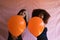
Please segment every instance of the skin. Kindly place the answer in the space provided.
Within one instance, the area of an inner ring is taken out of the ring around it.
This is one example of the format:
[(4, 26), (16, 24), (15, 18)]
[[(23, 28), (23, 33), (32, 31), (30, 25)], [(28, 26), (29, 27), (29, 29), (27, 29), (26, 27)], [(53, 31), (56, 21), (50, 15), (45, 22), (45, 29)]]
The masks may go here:
[(26, 11), (22, 12), (20, 14), (21, 17), (22, 15), (23, 19), (26, 15)]
[(44, 16), (45, 15), (41, 14), (37, 16), (41, 18), (42, 18), (43, 20)]

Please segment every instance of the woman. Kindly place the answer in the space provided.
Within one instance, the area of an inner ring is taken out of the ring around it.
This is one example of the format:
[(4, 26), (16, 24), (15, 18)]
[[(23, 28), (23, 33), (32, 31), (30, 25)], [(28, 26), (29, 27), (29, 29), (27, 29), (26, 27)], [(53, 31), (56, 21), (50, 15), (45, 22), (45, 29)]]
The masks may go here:
[[(32, 17), (36, 17), (35, 16), (42, 18), (42, 19), (45, 25), (46, 24), (48, 23), (48, 20), (50, 16), (46, 10), (42, 9), (34, 9), (32, 13)], [(47, 35), (47, 28), (45, 26), (44, 32), (43, 30), (42, 34), (37, 37), (37, 40), (48, 40)]]
[[(26, 22), (26, 26), (27, 24), (27, 17), (26, 10), (25, 9), (21, 9), (18, 13), (17, 15), (18, 15), (22, 16), (25, 20)], [(12, 36), (10, 32), (9, 33), (8, 40), (22, 40), (22, 35), (18, 36), (18, 38)]]

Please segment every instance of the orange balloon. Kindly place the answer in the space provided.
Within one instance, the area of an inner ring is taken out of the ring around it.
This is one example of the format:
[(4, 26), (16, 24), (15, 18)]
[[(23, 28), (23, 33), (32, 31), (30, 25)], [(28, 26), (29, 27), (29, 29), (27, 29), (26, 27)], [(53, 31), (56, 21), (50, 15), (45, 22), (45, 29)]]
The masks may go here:
[(36, 37), (40, 35), (43, 31), (45, 27), (44, 26), (43, 20), (41, 18), (37, 17), (34, 17), (30, 19), (28, 24), (28, 28), (31, 33)]
[(26, 23), (23, 17), (18, 15), (17, 16), (13, 16), (9, 19), (8, 24), (8, 29), (11, 34), (16, 37), (22, 34), (22, 33), (25, 29), (26, 27)]

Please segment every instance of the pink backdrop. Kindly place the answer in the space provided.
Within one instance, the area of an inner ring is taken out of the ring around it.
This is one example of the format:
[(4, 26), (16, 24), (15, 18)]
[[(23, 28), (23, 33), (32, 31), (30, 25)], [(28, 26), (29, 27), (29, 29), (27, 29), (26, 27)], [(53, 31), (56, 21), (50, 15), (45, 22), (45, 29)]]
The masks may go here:
[(0, 0), (0, 40), (7, 40), (8, 35), (7, 22), (10, 16), (11, 18), (12, 15), (16, 15), (19, 11), (20, 9), (24, 8), (28, 11), (29, 15), (29, 19), (31, 17), (31, 13), (33, 9), (37, 8), (41, 8), (47, 10), (51, 16), (47, 25), (45, 26), (48, 28), (47, 37), (48, 35), (48, 40), (60, 40), (60, 0)]

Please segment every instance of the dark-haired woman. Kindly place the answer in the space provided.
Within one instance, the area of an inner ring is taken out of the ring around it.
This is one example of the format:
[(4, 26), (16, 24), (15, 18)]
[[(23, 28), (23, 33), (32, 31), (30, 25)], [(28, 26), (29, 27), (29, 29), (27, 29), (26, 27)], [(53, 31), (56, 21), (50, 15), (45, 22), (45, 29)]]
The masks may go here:
[[(34, 9), (32, 13), (32, 17), (36, 17), (35, 16), (39, 17), (43, 20), (44, 24), (47, 24), (48, 22), (48, 20), (50, 16), (48, 12), (46, 10), (42, 9)], [(48, 40), (47, 35), (47, 28), (46, 26), (44, 30), (43, 30), (42, 34), (37, 37), (37, 40)]]
[[(25, 9), (21, 9), (18, 13), (17, 15), (18, 15), (22, 16), (25, 20), (26, 22), (26, 26), (27, 24), (27, 17), (26, 10)], [(10, 32), (9, 33), (8, 40), (22, 40), (22, 34), (16, 38), (17, 37), (12, 36)]]

